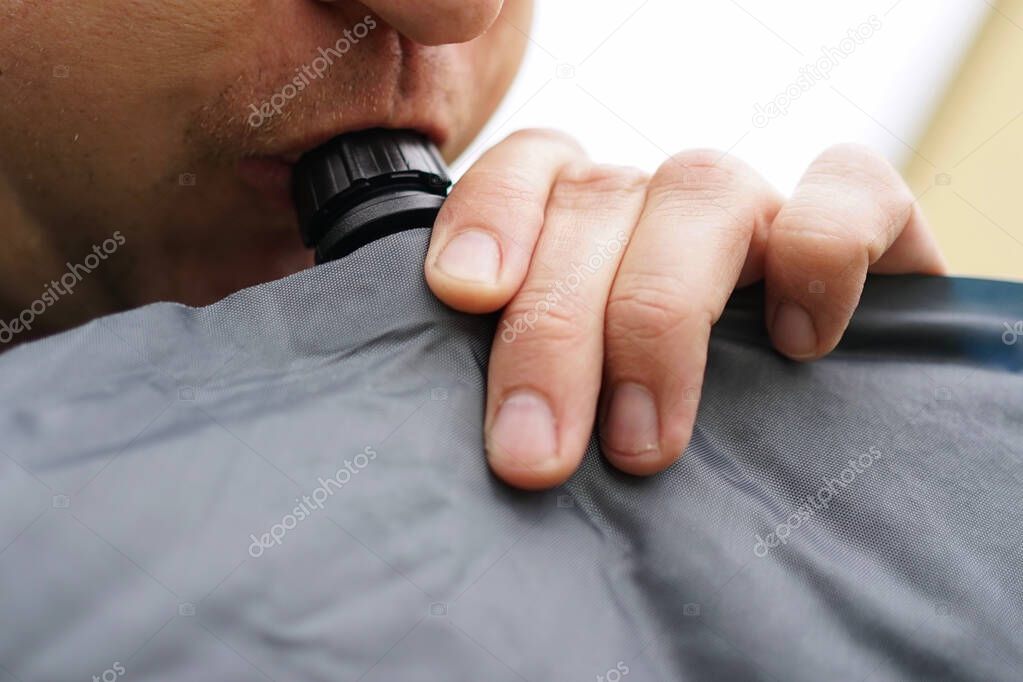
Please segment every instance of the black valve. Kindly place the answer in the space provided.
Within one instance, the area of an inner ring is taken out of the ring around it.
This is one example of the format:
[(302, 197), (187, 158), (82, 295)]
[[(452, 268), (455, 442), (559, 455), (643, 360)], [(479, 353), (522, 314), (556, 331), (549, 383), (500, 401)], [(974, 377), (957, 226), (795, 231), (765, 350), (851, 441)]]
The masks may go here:
[(414, 131), (375, 129), (341, 135), (302, 156), (294, 169), (293, 192), (303, 244), (316, 250), (316, 263), (322, 263), (340, 258), (373, 241), (400, 231), (432, 226), (451, 185), (446, 166), (437, 149), (426, 137)]

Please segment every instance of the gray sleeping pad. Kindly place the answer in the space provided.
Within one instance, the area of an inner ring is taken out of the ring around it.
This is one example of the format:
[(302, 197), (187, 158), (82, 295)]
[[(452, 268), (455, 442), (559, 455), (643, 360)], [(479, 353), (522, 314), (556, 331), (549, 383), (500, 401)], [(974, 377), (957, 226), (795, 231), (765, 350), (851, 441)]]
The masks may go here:
[(761, 320), (762, 290), (737, 293), (713, 338), (698, 424), (685, 457), (663, 476), (640, 480), (609, 469), (592, 442), (582, 470), (562, 489), (540, 494), (514, 492), (488, 474), (481, 433), (486, 366), (496, 319), (455, 314), (430, 297), (420, 271), (429, 233), (418, 229), (381, 240), (340, 261), (238, 293), (205, 309), (158, 303), (0, 354), (0, 681), (127, 680), (533, 681), (760, 680), (1021, 680), (1023, 671), (1023, 339), (1023, 285), (911, 276), (873, 279), (839, 352), (810, 366), (788, 362), (771, 351)]

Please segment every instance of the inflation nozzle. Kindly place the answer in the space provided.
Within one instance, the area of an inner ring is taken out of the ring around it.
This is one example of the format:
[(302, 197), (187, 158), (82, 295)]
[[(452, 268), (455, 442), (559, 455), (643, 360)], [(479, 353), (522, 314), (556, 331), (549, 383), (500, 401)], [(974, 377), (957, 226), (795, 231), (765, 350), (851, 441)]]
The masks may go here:
[(316, 263), (323, 263), (340, 258), (371, 242), (399, 231), (432, 226), (451, 185), (446, 166), (436, 147), (422, 134), (408, 130), (373, 129), (341, 135), (302, 156), (294, 170), (293, 191), (303, 244), (316, 250)]

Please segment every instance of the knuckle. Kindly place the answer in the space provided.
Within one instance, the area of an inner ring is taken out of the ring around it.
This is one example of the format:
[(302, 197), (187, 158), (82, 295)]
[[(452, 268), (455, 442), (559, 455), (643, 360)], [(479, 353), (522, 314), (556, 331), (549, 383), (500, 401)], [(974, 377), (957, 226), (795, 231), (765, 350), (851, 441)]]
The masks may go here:
[(524, 287), (505, 310), (502, 326), (504, 330), (510, 330), (515, 340), (528, 344), (541, 344), (578, 345), (592, 332), (594, 313), (586, 309), (575, 295), (558, 295), (553, 287), (536, 282)]
[(864, 145), (852, 143), (844, 143), (828, 148), (817, 157), (808, 170), (806, 180), (810, 182), (822, 180), (871, 192), (875, 196), (880, 199), (890, 199), (905, 198), (909, 193), (900, 175), (885, 158), (871, 148)]
[(723, 206), (744, 204), (741, 188), (749, 184), (750, 172), (743, 163), (725, 154), (711, 150), (693, 150), (676, 154), (660, 166), (649, 183), (648, 204), (651, 208), (686, 215), (701, 215), (720, 213)]
[(645, 191), (648, 179), (648, 175), (637, 169), (606, 165), (572, 164), (565, 168), (559, 176), (552, 191), (550, 201), (553, 206), (574, 209), (592, 209), (595, 204), (616, 204), (629, 196)]
[(841, 144), (828, 149), (817, 158), (808, 170), (796, 194), (782, 212), (772, 229), (793, 237), (801, 237), (819, 242), (834, 241), (830, 249), (842, 255), (862, 255), (868, 264), (878, 261), (887, 247), (909, 222), (916, 211), (916, 199), (898, 173), (888, 161), (868, 147), (857, 144)]
[(804, 236), (818, 238), (841, 239), (846, 231), (845, 222), (839, 218), (842, 211), (836, 207), (824, 207), (819, 202), (798, 197), (794, 197), (782, 210), (772, 227), (772, 237), (791, 237)]
[(535, 182), (530, 174), (526, 169), (509, 166), (501, 169), (480, 169), (475, 172), (472, 190), (472, 197), (465, 197), (471, 202), (475, 202), (491, 204), (498, 200), (509, 199), (515, 201), (528, 201), (532, 203), (536, 203), (536, 193)]
[(537, 190), (535, 181), (525, 169), (507, 167), (500, 169), (477, 169), (454, 190), (449, 200), (445, 202), (438, 221), (450, 225), (492, 225), (497, 222), (507, 222), (511, 225), (530, 225), (534, 227), (543, 224), (544, 206)]
[(694, 150), (678, 154), (661, 166), (650, 182), (647, 204), (649, 210), (667, 212), (673, 215), (714, 220), (722, 228), (734, 233), (735, 239), (746, 239), (755, 234), (766, 235), (781, 206), (781, 200), (776, 191), (744, 162), (730, 155), (713, 150)]
[(685, 151), (674, 155), (662, 164), (655, 173), (651, 183), (652, 188), (659, 189), (691, 191), (708, 190), (730, 190), (737, 182), (743, 171), (741, 162), (726, 154), (715, 150), (698, 149)]
[(769, 242), (769, 248), (772, 257), (778, 257), (786, 262), (803, 265), (798, 270), (817, 271), (850, 268), (859, 268), (865, 270), (871, 261), (873, 251), (877, 249), (877, 240), (867, 232), (850, 230), (848, 222), (841, 219), (832, 212), (817, 205), (804, 202), (794, 202), (786, 207), (773, 226)]
[(548, 128), (526, 128), (511, 133), (505, 140), (526, 144), (535, 145), (539, 144), (546, 145), (555, 144), (565, 146), (575, 153), (582, 154), (583, 149), (577, 139), (562, 130)]
[(888, 164), (883, 157), (871, 147), (858, 143), (838, 143), (827, 148), (818, 156), (817, 161), (870, 167), (874, 167)]
[(608, 338), (629, 337), (641, 341), (656, 341), (670, 337), (679, 327), (694, 328), (710, 328), (715, 319), (711, 312), (691, 302), (691, 298), (684, 295), (677, 280), (669, 276), (645, 274), (640, 276), (634, 276), (624, 281), (622, 286), (616, 286), (608, 301), (606, 315), (607, 319), (606, 328)]

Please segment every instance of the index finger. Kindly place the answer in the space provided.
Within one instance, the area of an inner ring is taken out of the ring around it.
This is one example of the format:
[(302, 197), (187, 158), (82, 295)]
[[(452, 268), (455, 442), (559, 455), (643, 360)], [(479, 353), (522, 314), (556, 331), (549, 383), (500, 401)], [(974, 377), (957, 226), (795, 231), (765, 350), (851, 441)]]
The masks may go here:
[(564, 168), (585, 158), (584, 152), (572, 138), (557, 132), (544, 130), (524, 130), (512, 135), (484, 154), (455, 186), (437, 218), (425, 264), (426, 279), (435, 295), (451, 307), (469, 313), (492, 312), (505, 306), (523, 284), (543, 224), (545, 211), (555, 180)]

